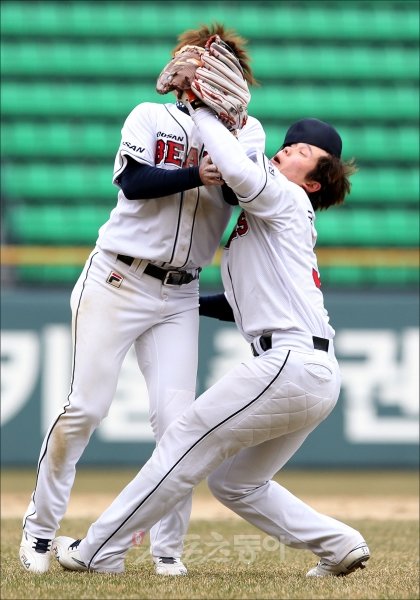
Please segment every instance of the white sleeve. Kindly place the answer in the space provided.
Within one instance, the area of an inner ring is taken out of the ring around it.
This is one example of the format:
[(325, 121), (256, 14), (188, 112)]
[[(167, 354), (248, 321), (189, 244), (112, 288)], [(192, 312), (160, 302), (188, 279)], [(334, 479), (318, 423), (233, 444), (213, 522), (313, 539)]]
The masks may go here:
[(242, 129), (238, 131), (238, 139), (245, 150), (253, 150), (264, 153), (265, 151), (266, 135), (260, 122), (255, 117), (249, 116), (246, 125)]
[(234, 190), (239, 199), (244, 198), (250, 198), (258, 193), (265, 186), (266, 173), (262, 171), (261, 167), (248, 158), (245, 150), (238, 141), (217, 118), (211, 109), (201, 107), (192, 114), (193, 121), (199, 129), (207, 151), (212, 161), (218, 168), (228, 186)]
[(157, 116), (156, 106), (152, 103), (142, 103), (134, 108), (128, 116), (121, 131), (121, 142), (115, 158), (113, 179), (113, 183), (119, 175), (124, 169), (127, 163), (127, 156), (131, 157), (140, 163), (153, 166), (155, 163), (156, 127)]
[(211, 109), (201, 108), (192, 113), (192, 118), (199, 129), (206, 148), (213, 162), (221, 172), (224, 180), (234, 191), (242, 208), (262, 219), (279, 222), (283, 219), (281, 213), (293, 206), (296, 193), (305, 192), (287, 180), (264, 154), (261, 150), (245, 150), (238, 141), (217, 118)]

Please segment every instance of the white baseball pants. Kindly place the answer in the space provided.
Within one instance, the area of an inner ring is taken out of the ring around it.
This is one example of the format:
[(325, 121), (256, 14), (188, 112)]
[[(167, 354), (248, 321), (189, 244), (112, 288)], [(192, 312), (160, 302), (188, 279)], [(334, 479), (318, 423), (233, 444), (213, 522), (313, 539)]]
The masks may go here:
[[(159, 280), (143, 273), (146, 261), (135, 260), (130, 267), (118, 260), (114, 254), (95, 249), (90, 256), (71, 296), (73, 345), (73, 361), (70, 391), (66, 404), (46, 435), (41, 449), (35, 490), (24, 518), (24, 527), (33, 537), (54, 538), (65, 513), (75, 476), (75, 467), (95, 429), (107, 414), (114, 396), (122, 363), (130, 347), (134, 344), (140, 369), (147, 383), (150, 405), (150, 420), (156, 441), (160, 440), (165, 430), (193, 401), (195, 396), (198, 353), (198, 279), (181, 286), (166, 286)], [(181, 556), (191, 510), (191, 494), (186, 494), (151, 530), (152, 553), (157, 556)], [(119, 287), (109, 284), (107, 280), (112, 272), (123, 278)]]
[(311, 431), (331, 412), (338, 398), (340, 382), (339, 368), (332, 349), (328, 353), (311, 349), (290, 350), (280, 339), (273, 338), (273, 348), (256, 358), (241, 363), (196, 400), (179, 419), (169, 426), (149, 461), (91, 527), (79, 546), (80, 556), (91, 569), (101, 572), (123, 572), (125, 553), (148, 529), (211, 472), (210, 487), (223, 502), (247, 520), (291, 547), (307, 549), (333, 562), (338, 562), (363, 539), (357, 531), (338, 521), (318, 513), (271, 479), (296, 451)]

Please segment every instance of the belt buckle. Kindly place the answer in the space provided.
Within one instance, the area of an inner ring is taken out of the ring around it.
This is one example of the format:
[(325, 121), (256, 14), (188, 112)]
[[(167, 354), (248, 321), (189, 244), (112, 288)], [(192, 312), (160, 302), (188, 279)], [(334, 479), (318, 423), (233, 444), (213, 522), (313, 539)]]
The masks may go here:
[[(165, 275), (163, 282), (163, 285), (172, 286), (177, 286), (182, 284), (183, 274), (176, 270), (168, 270)], [(174, 283), (169, 282), (170, 277), (175, 277), (176, 280), (178, 277), (178, 281)]]

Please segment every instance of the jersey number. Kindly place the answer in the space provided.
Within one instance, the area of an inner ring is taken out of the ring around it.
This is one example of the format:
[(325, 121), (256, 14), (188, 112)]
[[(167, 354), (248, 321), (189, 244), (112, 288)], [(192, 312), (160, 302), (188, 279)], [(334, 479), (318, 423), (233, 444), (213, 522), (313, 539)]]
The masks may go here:
[(242, 211), (239, 216), (236, 224), (224, 248), (229, 248), (232, 241), (238, 237), (244, 236), (248, 232), (249, 228), (247, 221), (246, 216), (244, 211)]

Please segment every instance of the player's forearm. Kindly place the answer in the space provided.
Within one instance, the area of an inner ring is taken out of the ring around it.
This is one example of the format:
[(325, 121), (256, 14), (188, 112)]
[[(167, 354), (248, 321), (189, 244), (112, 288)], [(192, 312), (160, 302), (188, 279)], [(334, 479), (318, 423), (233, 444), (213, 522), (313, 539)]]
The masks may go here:
[(248, 157), (238, 141), (215, 116), (211, 110), (206, 108), (201, 108), (192, 114), (192, 118), (199, 129), (207, 150), (213, 162), (222, 174), (224, 180), (234, 191), (238, 196), (248, 197), (260, 190), (265, 175), (258, 166), (253, 163)]
[(219, 294), (206, 296), (200, 296), (200, 302), (199, 313), (200, 315), (218, 319), (224, 321), (234, 321), (234, 317), (232, 309), (228, 301), (223, 293)]
[(198, 167), (194, 167), (170, 170), (166, 170), (151, 166), (138, 163), (132, 159), (128, 159), (127, 165), (116, 181), (128, 200), (135, 200), (157, 198), (167, 196), (201, 186), (202, 182), (200, 178)]

